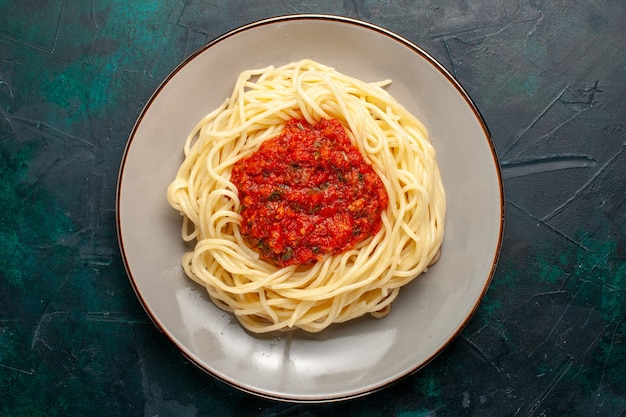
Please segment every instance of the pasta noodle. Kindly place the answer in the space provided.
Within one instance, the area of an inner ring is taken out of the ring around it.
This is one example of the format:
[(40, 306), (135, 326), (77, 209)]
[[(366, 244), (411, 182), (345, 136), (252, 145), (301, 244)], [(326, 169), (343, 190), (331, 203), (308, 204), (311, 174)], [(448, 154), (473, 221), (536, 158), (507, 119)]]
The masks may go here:
[[(206, 288), (211, 299), (219, 307), (233, 313), (242, 325), (254, 334), (299, 328), (309, 332), (319, 332), (334, 323), (344, 322), (368, 314), (381, 318), (387, 314), (400, 289), (437, 261), (444, 234), (446, 200), (434, 149), (424, 126), (395, 100), (384, 88), (390, 81), (365, 83), (307, 58), (278, 68), (271, 67), (241, 72), (230, 98), (200, 121), (187, 137), (184, 147), (185, 158), (167, 192), (168, 202), (183, 215), (182, 238), (195, 244), (193, 250), (183, 255), (182, 264), (187, 276)], [(231, 171), (236, 162), (256, 151), (264, 141), (280, 134), (288, 121), (300, 117), (313, 125), (321, 119), (338, 119), (345, 127), (350, 139), (381, 179), (388, 196), (388, 205), (381, 215), (382, 225), (377, 233), (340, 254), (327, 254), (312, 265), (292, 265), (281, 268), (263, 259), (248, 245), (241, 232), (240, 202), (237, 188), (230, 180)]]

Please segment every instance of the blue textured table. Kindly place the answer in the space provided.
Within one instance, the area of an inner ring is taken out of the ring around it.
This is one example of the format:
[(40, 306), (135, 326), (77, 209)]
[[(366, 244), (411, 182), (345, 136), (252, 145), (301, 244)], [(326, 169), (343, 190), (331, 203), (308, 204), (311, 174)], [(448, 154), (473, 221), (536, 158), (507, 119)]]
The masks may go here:
[[(605, 416), (626, 416), (626, 3), (620, 1), (412, 1), (153, 1), (5, 1), (0, 1), (0, 399), (1, 416), (258, 416)], [(217, 381), (190, 364), (150, 321), (134, 294), (120, 259), (115, 226), (115, 189), (122, 152), (136, 118), (154, 89), (179, 62), (206, 42), (235, 27), (270, 16), (313, 12), (348, 16), (381, 25), (422, 46), (452, 72), (471, 95), (488, 124), (501, 161), (506, 199), (506, 226), (500, 262), (487, 295), (466, 328), (443, 353), (421, 371), (373, 395), (343, 403), (322, 405), (289, 404), (256, 398)]]

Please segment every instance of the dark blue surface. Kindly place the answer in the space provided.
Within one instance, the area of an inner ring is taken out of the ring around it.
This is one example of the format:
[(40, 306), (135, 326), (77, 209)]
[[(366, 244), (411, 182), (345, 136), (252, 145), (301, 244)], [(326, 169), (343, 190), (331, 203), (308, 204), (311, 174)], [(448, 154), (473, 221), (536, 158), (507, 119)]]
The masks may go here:
[[(132, 416), (345, 416), (625, 416), (626, 405), (626, 3), (619, 1), (390, 1), (122, 1), (0, 1), (0, 391), (1, 416)], [(500, 263), (489, 291), (473, 319), (456, 340), (425, 369), (380, 392), (361, 399), (331, 405), (293, 405), (255, 398), (218, 382), (189, 363), (147, 318), (132, 290), (120, 260), (115, 229), (115, 186), (123, 149), (134, 122), (153, 90), (179, 62), (207, 41), (238, 26), (267, 17), (304, 12), (337, 14), (361, 19), (385, 27), (423, 47), (451, 71), (472, 96), (490, 128), (501, 161), (506, 199), (506, 227)]]

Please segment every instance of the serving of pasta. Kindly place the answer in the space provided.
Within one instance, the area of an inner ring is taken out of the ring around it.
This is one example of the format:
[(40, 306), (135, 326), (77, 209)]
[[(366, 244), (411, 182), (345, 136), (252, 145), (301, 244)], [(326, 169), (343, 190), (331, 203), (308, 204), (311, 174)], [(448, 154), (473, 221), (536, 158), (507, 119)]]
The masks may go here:
[[(182, 257), (183, 269), (188, 277), (204, 287), (216, 306), (233, 313), (242, 326), (252, 333), (265, 333), (280, 330), (301, 329), (308, 332), (318, 332), (332, 325), (369, 314), (377, 318), (387, 315), (401, 288), (427, 270), (439, 257), (444, 235), (446, 199), (435, 152), (425, 127), (384, 89), (392, 81), (364, 82), (315, 61), (306, 59), (275, 68), (269, 67), (242, 72), (237, 79), (231, 97), (197, 123), (184, 143), (184, 160), (167, 190), (168, 203), (183, 216), (182, 238), (194, 247)], [(338, 161), (326, 169), (327, 153), (317, 152), (314, 166), (286, 159), (297, 158), (298, 149), (286, 152), (289, 142), (272, 142), (290, 132), (292, 140), (299, 140), (299, 129), (317, 134), (310, 144), (311, 149), (323, 149), (337, 141), (325, 133), (331, 123), (346, 134), (346, 147), (334, 151)], [(293, 176), (277, 176), (267, 164), (259, 168), (266, 155), (278, 155), (275, 166), (293, 170)], [(355, 189), (352, 198), (337, 205), (324, 221), (319, 221), (329, 203)], [(249, 179), (245, 167), (258, 169), (253, 185), (244, 190), (242, 178)], [(265, 196), (263, 211), (251, 211), (258, 202), (253, 199), (254, 190)], [(343, 163), (341, 156), (347, 161), (356, 161), (342, 171), (324, 172)], [(280, 235), (280, 228), (287, 220), (291, 218), (290, 235)], [(304, 208), (303, 199), (310, 198), (318, 202)], [(352, 187), (365, 183), (362, 188), (338, 188), (347, 182)], [(345, 237), (350, 244), (332, 244)], [(290, 188), (291, 194), (276, 191)], [(321, 124), (320, 133), (312, 132)], [(268, 212), (276, 216), (268, 221)], [(377, 198), (376, 204), (365, 205)]]

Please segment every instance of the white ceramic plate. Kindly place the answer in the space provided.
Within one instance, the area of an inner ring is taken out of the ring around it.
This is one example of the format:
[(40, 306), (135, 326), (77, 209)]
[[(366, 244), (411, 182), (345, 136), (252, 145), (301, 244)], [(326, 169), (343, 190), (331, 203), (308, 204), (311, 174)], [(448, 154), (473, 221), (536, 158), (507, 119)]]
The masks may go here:
[[(497, 261), (503, 228), (503, 192), (498, 162), (486, 126), (467, 94), (446, 70), (419, 47), (384, 29), (356, 20), (324, 15), (300, 15), (268, 19), (239, 28), (211, 42), (179, 65), (151, 97), (133, 129), (122, 161), (117, 192), (117, 218), (119, 243), (127, 271), (138, 298), (153, 321), (190, 360), (214, 376), (245, 391), (271, 398), (299, 402), (318, 402), (346, 399), (371, 393), (421, 368), (437, 355), (459, 333), (477, 307), (488, 286)], [(284, 64), (309, 57), (365, 81), (394, 80), (388, 91), (428, 127), (436, 150), (448, 199), (446, 231), (441, 260), (425, 274), (402, 289), (389, 316), (381, 320), (363, 318), (310, 335), (297, 332), (267, 337), (253, 336), (245, 332), (231, 315), (214, 307), (202, 289), (184, 276), (179, 260), (186, 248), (180, 238), (181, 217), (166, 202), (166, 189), (182, 160), (183, 141), (197, 121), (228, 97), (241, 70)]]

